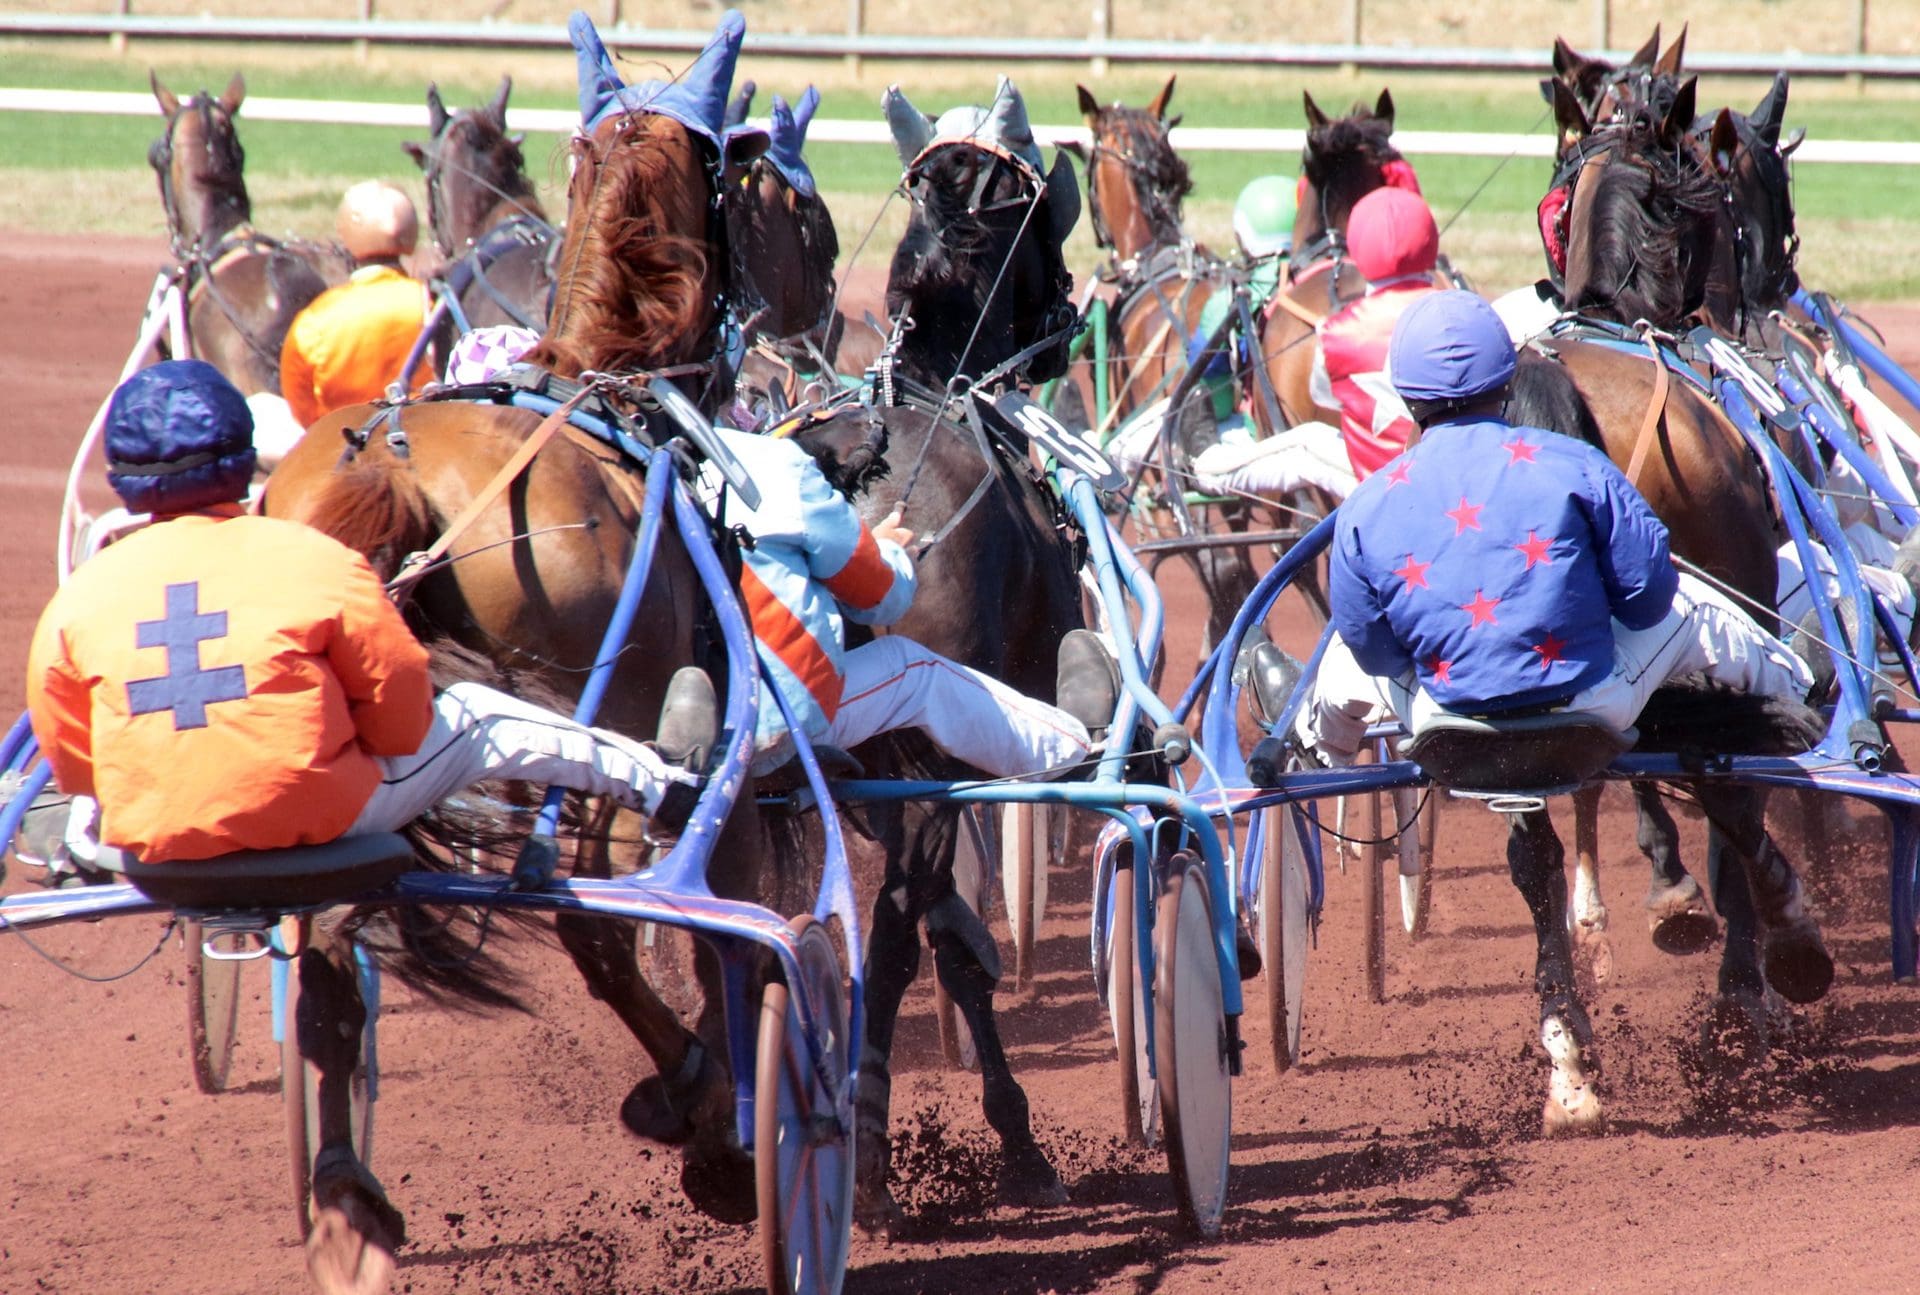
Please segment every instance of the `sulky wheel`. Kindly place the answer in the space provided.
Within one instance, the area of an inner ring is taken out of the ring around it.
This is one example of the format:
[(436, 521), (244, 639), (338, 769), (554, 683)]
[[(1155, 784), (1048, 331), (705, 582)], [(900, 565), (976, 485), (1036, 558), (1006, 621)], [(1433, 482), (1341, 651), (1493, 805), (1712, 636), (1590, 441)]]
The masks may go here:
[(814, 1014), (814, 1036), (810, 1040), (788, 986), (772, 980), (763, 992), (756, 1064), (754, 1157), (761, 1243), (770, 1295), (839, 1291), (850, 1247), (855, 1166), (849, 1081), (847, 1017), (842, 970), (828, 932), (808, 915), (792, 918), (801, 976)]
[(1147, 1049), (1146, 1001), (1141, 991), (1141, 971), (1136, 953), (1138, 907), (1135, 870), (1131, 867), (1116, 868), (1111, 875), (1107, 1002), (1119, 1059), (1120, 1093), (1126, 1136), (1134, 1144), (1151, 1147), (1158, 1141), (1160, 1104)]
[(1276, 1071), (1285, 1071), (1298, 1062), (1300, 1056), (1304, 981), (1308, 942), (1308, 867), (1300, 835), (1304, 825), (1290, 808), (1283, 806), (1265, 810), (1260, 898), (1260, 933), (1262, 959), (1267, 980), (1268, 1014), (1272, 1053)]
[[(295, 1202), (302, 1241), (308, 1237), (313, 1223), (311, 1205), (312, 1167), (320, 1145), (319, 1070), (299, 1052), (296, 1016), (299, 983), (296, 963), (288, 963), (285, 979), (284, 1026), (281, 1047), (281, 1084)], [(374, 1111), (373, 1087), (375, 1019), (378, 1013), (377, 970), (356, 950), (361, 990), (367, 1011), (359, 1058), (351, 1079), (351, 1110), (353, 1150), (362, 1164), (370, 1164)], [(299, 947), (306, 945), (308, 919), (300, 919), (301, 933)]]
[(1430, 802), (1422, 808), (1422, 790), (1415, 787), (1402, 787), (1392, 793), (1396, 825), (1406, 824), (1397, 841), (1402, 921), (1404, 930), (1415, 940), (1426, 936), (1431, 910), (1434, 850), (1437, 831), (1438, 805)]
[(1211, 908), (1203, 865), (1185, 851), (1174, 854), (1159, 902), (1154, 934), (1156, 961), (1154, 996), (1157, 1083), (1165, 1127), (1165, 1142), (1174, 1189), (1183, 1216), (1202, 1237), (1218, 1236), (1224, 1211), (1230, 1153), (1231, 1091), (1227, 1035), (1219, 961), (1214, 946)]
[(245, 949), (245, 936), (227, 931), (207, 938), (201, 922), (189, 919), (182, 922), (182, 936), (188, 952), (187, 975), (190, 1051), (196, 1084), (203, 1093), (214, 1094), (226, 1090), (236, 1035), (242, 961), (211, 956), (206, 949), (207, 943), (222, 954), (238, 954)]
[(1015, 987), (1023, 991), (1031, 987), (1035, 971), (1034, 946), (1047, 901), (1048, 870), (1051, 864), (1051, 816), (1046, 806), (1016, 802), (1003, 806), (1000, 837), (1001, 879), (1005, 894), (1009, 924), (1015, 948)]

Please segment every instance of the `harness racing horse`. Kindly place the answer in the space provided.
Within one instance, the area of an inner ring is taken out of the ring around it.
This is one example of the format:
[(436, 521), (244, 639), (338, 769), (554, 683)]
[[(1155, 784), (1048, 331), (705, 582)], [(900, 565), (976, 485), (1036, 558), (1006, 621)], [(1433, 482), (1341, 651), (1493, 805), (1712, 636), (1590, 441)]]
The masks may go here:
[[(1067, 146), (1084, 155), (1089, 216), (1096, 244), (1110, 253), (1096, 277), (1112, 285), (1112, 306), (1104, 322), (1111, 341), (1105, 386), (1112, 393), (1095, 432), (1102, 437), (1137, 411), (1169, 397), (1188, 368), (1189, 341), (1201, 326), (1203, 309), (1216, 293), (1231, 290), (1227, 265), (1182, 230), (1182, 202), (1193, 189), (1189, 166), (1173, 149), (1168, 134), (1180, 119), (1166, 115), (1176, 82), (1171, 76), (1146, 108), (1100, 104), (1084, 86), (1077, 87), (1080, 109), (1092, 137), (1088, 147)], [(1207, 547), (1186, 555), (1210, 604), (1210, 619), (1202, 653), (1225, 631), (1255, 582), (1251, 564), (1243, 547)], [(1155, 525), (1175, 533), (1209, 528), (1188, 514), (1185, 477), (1160, 480), (1154, 513), (1164, 520)], [(1181, 407), (1166, 413), (1184, 433), (1190, 429), (1184, 410), (1208, 396), (1196, 390)], [(1247, 508), (1229, 504), (1222, 509), (1230, 529), (1245, 529)], [(1190, 448), (1177, 436), (1176, 463)], [(1205, 438), (1211, 427), (1192, 429)], [(1158, 477), (1153, 463), (1145, 471)]]
[[(741, 386), (754, 396), (772, 396), (774, 418), (802, 401), (803, 390), (811, 383), (825, 381), (828, 392), (837, 388), (832, 362), (839, 341), (841, 321), (834, 308), (838, 238), (832, 217), (803, 154), (806, 132), (821, 97), (810, 85), (794, 106), (778, 95), (772, 96), (768, 150), (752, 163), (743, 184), (727, 193), (728, 238), (733, 257), (734, 306), (747, 352), (741, 366)], [(748, 82), (729, 110), (729, 129), (743, 129), (754, 86)]]
[[(1558, 365), (1524, 362), (1507, 412), (1514, 421), (1583, 434), (1620, 464), (1670, 530), (1673, 550), (1763, 609), (1772, 606), (1775, 583), (1773, 507), (1744, 441), (1703, 392), (1682, 381), (1669, 383), (1642, 343), (1619, 331), (1611, 338), (1554, 335), (1535, 344)], [(1670, 318), (1677, 286), (1679, 307), (1696, 308), (1706, 292), (1697, 254), (1714, 211), (1671, 158), (1692, 116), (1691, 83), (1660, 121), (1640, 115), (1598, 133), (1593, 162), (1583, 168), (1569, 206), (1567, 296), (1616, 324), (1655, 316)], [(1762, 797), (1753, 790), (1700, 786), (1691, 789), (1708, 816), (1710, 884), (1726, 933), (1716, 1006), (1707, 1027), (1709, 1040), (1736, 1039), (1735, 1053), (1764, 1047), (1766, 1031), (1761, 994), (1768, 983), (1796, 1003), (1819, 999), (1831, 981), (1832, 965), (1813, 923), (1799, 908), (1797, 877), (1762, 828)], [(1570, 987), (1561, 983), (1566, 934), (1561, 849), (1543, 813), (1515, 820), (1508, 860), (1534, 914), (1540, 945), (1539, 983), (1545, 1024), (1556, 1002), (1574, 1001), (1567, 1023), (1575, 1067), (1590, 1038)], [(1662, 947), (1702, 947), (1713, 930), (1690, 880), (1672, 855), (1656, 856), (1649, 911)], [(1583, 887), (1589, 882), (1597, 788), (1576, 795)], [(1671, 841), (1671, 822), (1650, 788), (1636, 784), (1643, 848), (1649, 848), (1650, 821)], [(1739, 713), (1756, 699), (1723, 697), (1717, 701), (1731, 735), (1742, 729)], [(1715, 749), (1737, 750), (1738, 737), (1708, 736)], [(1678, 930), (1662, 936), (1661, 921), (1674, 920)], [(1593, 1115), (1563, 1111), (1580, 1125)], [(1591, 410), (1591, 423), (1578, 415), (1579, 403)]]
[[(478, 400), (446, 399), (344, 409), (316, 424), (270, 480), (266, 511), (313, 524), (368, 556), (385, 576), (473, 505), (479, 509), (442, 562), (419, 580), (409, 612), (425, 636), (451, 639), (564, 694), (578, 693), (617, 600), (643, 502), (639, 465), (598, 441), (563, 427), (502, 489), (499, 475), (543, 419), (504, 403), (504, 388)], [(584, 132), (576, 137), (567, 226), (550, 330), (527, 360), (561, 380), (592, 370), (634, 377), (596, 390), (595, 407), (605, 420), (634, 422), (627, 400), (651, 371), (712, 372), (720, 342), (728, 264), (718, 196), (742, 174), (755, 140), (720, 136), (720, 112), (744, 25), (735, 14), (676, 86), (622, 87), (584, 16), (576, 15), (575, 40), (581, 51)], [(686, 1148), (682, 1183), (696, 1206), (729, 1222), (750, 1221), (756, 1212), (752, 1166), (735, 1139), (734, 1092), (724, 1059), (717, 964), (702, 945), (695, 962), (706, 997), (696, 1033), (688, 1031), (638, 972), (631, 923), (562, 915), (555, 927), (589, 986), (646, 1048), (656, 1071), (629, 1094), (621, 1116), (637, 1133)], [(629, 650), (621, 655), (597, 723), (635, 735), (650, 734), (673, 669), (708, 662), (704, 599), (685, 547), (670, 526), (662, 535)], [(709, 884), (722, 897), (758, 897), (765, 844), (751, 809), (734, 814), (713, 853)], [(613, 866), (605, 832), (584, 829), (574, 875), (609, 876)], [(710, 119), (700, 112), (714, 84), (720, 94)], [(345, 1134), (331, 1125), (324, 1139), (330, 1146)]]
[(552, 259), (560, 241), (528, 179), (521, 147), (525, 136), (507, 131), (506, 110), (512, 79), (503, 76), (497, 93), (485, 107), (448, 113), (434, 84), (426, 92), (431, 136), (424, 144), (406, 140), (401, 146), (424, 172), (429, 224), (436, 248), (449, 261), (442, 275), (469, 327), (508, 324), (543, 331), (554, 281)]
[[(917, 531), (917, 598), (896, 631), (1039, 698), (1053, 696), (1056, 648), (1065, 632), (1082, 624), (1077, 556), (1061, 534), (1057, 505), (1030, 465), (1025, 438), (981, 409), (971, 391), (1057, 377), (1065, 369), (1074, 318), (1070, 279), (1060, 249), (1079, 212), (1071, 160), (1061, 156), (1043, 176), (1019, 94), (1003, 77), (990, 109), (954, 109), (935, 125), (893, 88), (885, 101), (914, 209), (890, 267), (887, 302), (894, 325), (871, 405), (853, 403), (797, 436), (844, 479), (884, 473), (859, 502), (870, 522), (899, 507)], [(1007, 1062), (991, 1009), (1000, 967), (992, 936), (955, 890), (952, 870), (960, 815), (957, 805), (875, 806), (869, 826), (886, 850), (886, 868), (868, 934), (865, 1037), (858, 1092), (856, 1217), (868, 1228), (888, 1226), (896, 1211), (886, 1180), (889, 1158), (890, 1051), (901, 1000), (920, 967), (918, 926), (924, 919), (938, 977), (971, 1028), (980, 1064), (985, 1115), (1002, 1142), (1001, 1194), (1017, 1204), (1058, 1204), (1066, 1199), (1059, 1178), (1031, 1132), (1027, 1101)], [(936, 752), (915, 732), (867, 743), (857, 754), (868, 768), (946, 778), (978, 775)]]
[(213, 364), (245, 394), (280, 394), (279, 358), (286, 331), (301, 309), (328, 287), (344, 281), (352, 265), (338, 247), (274, 240), (252, 228), (250, 201), (243, 176), (244, 157), (233, 119), (245, 96), (244, 79), (237, 73), (218, 99), (203, 90), (182, 103), (154, 74), (150, 76), (152, 91), (166, 120), (165, 131), (148, 152), (165, 210), (178, 290), (183, 294), (194, 355)]

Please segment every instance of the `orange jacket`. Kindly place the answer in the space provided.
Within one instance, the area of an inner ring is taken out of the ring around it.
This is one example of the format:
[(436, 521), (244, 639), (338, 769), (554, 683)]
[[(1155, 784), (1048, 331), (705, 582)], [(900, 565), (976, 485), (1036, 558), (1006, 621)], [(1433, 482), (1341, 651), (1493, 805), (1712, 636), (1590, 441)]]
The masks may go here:
[(296, 523), (241, 514), (236, 505), (161, 521), (103, 551), (76, 572), (44, 611), (30, 649), (27, 688), (33, 730), (62, 790), (99, 801), (102, 840), (151, 862), (205, 858), (240, 849), (264, 849), (334, 840), (352, 824), (383, 776), (375, 756), (413, 753), (427, 734), (433, 709), (426, 655), (362, 558), (326, 535)]
[[(302, 426), (308, 426), (335, 409), (380, 399), (397, 376), (422, 328), (428, 306), (425, 286), (391, 266), (372, 265), (356, 270), (346, 283), (323, 292), (295, 317), (284, 340), (280, 360), (282, 394)], [(424, 357), (412, 375), (409, 390), (419, 391), (432, 375)]]

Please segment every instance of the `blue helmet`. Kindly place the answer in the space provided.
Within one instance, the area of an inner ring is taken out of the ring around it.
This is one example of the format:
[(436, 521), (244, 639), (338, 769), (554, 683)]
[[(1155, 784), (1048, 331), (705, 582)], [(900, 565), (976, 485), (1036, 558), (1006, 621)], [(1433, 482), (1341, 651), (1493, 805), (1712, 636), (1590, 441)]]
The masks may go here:
[(1494, 392), (1511, 380), (1517, 365), (1516, 351), (1504, 324), (1486, 301), (1469, 291), (1449, 290), (1425, 295), (1406, 310), (1395, 327), (1389, 349), (1389, 365), (1393, 386), (1407, 403), (1454, 403)]
[(110, 399), (105, 428), (108, 481), (130, 511), (179, 514), (243, 498), (255, 468), (252, 414), (239, 390), (213, 366), (200, 360), (166, 361), (139, 371), (117, 388)]

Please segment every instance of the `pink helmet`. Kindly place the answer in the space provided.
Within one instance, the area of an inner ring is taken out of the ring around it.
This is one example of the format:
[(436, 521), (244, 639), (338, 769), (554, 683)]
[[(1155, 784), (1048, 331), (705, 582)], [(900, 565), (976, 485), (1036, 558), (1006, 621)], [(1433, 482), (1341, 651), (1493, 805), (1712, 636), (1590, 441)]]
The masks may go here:
[(1399, 187), (1382, 187), (1369, 192), (1354, 205), (1348, 217), (1346, 236), (1348, 255), (1369, 283), (1433, 271), (1438, 253), (1438, 231), (1430, 208), (1419, 194)]

